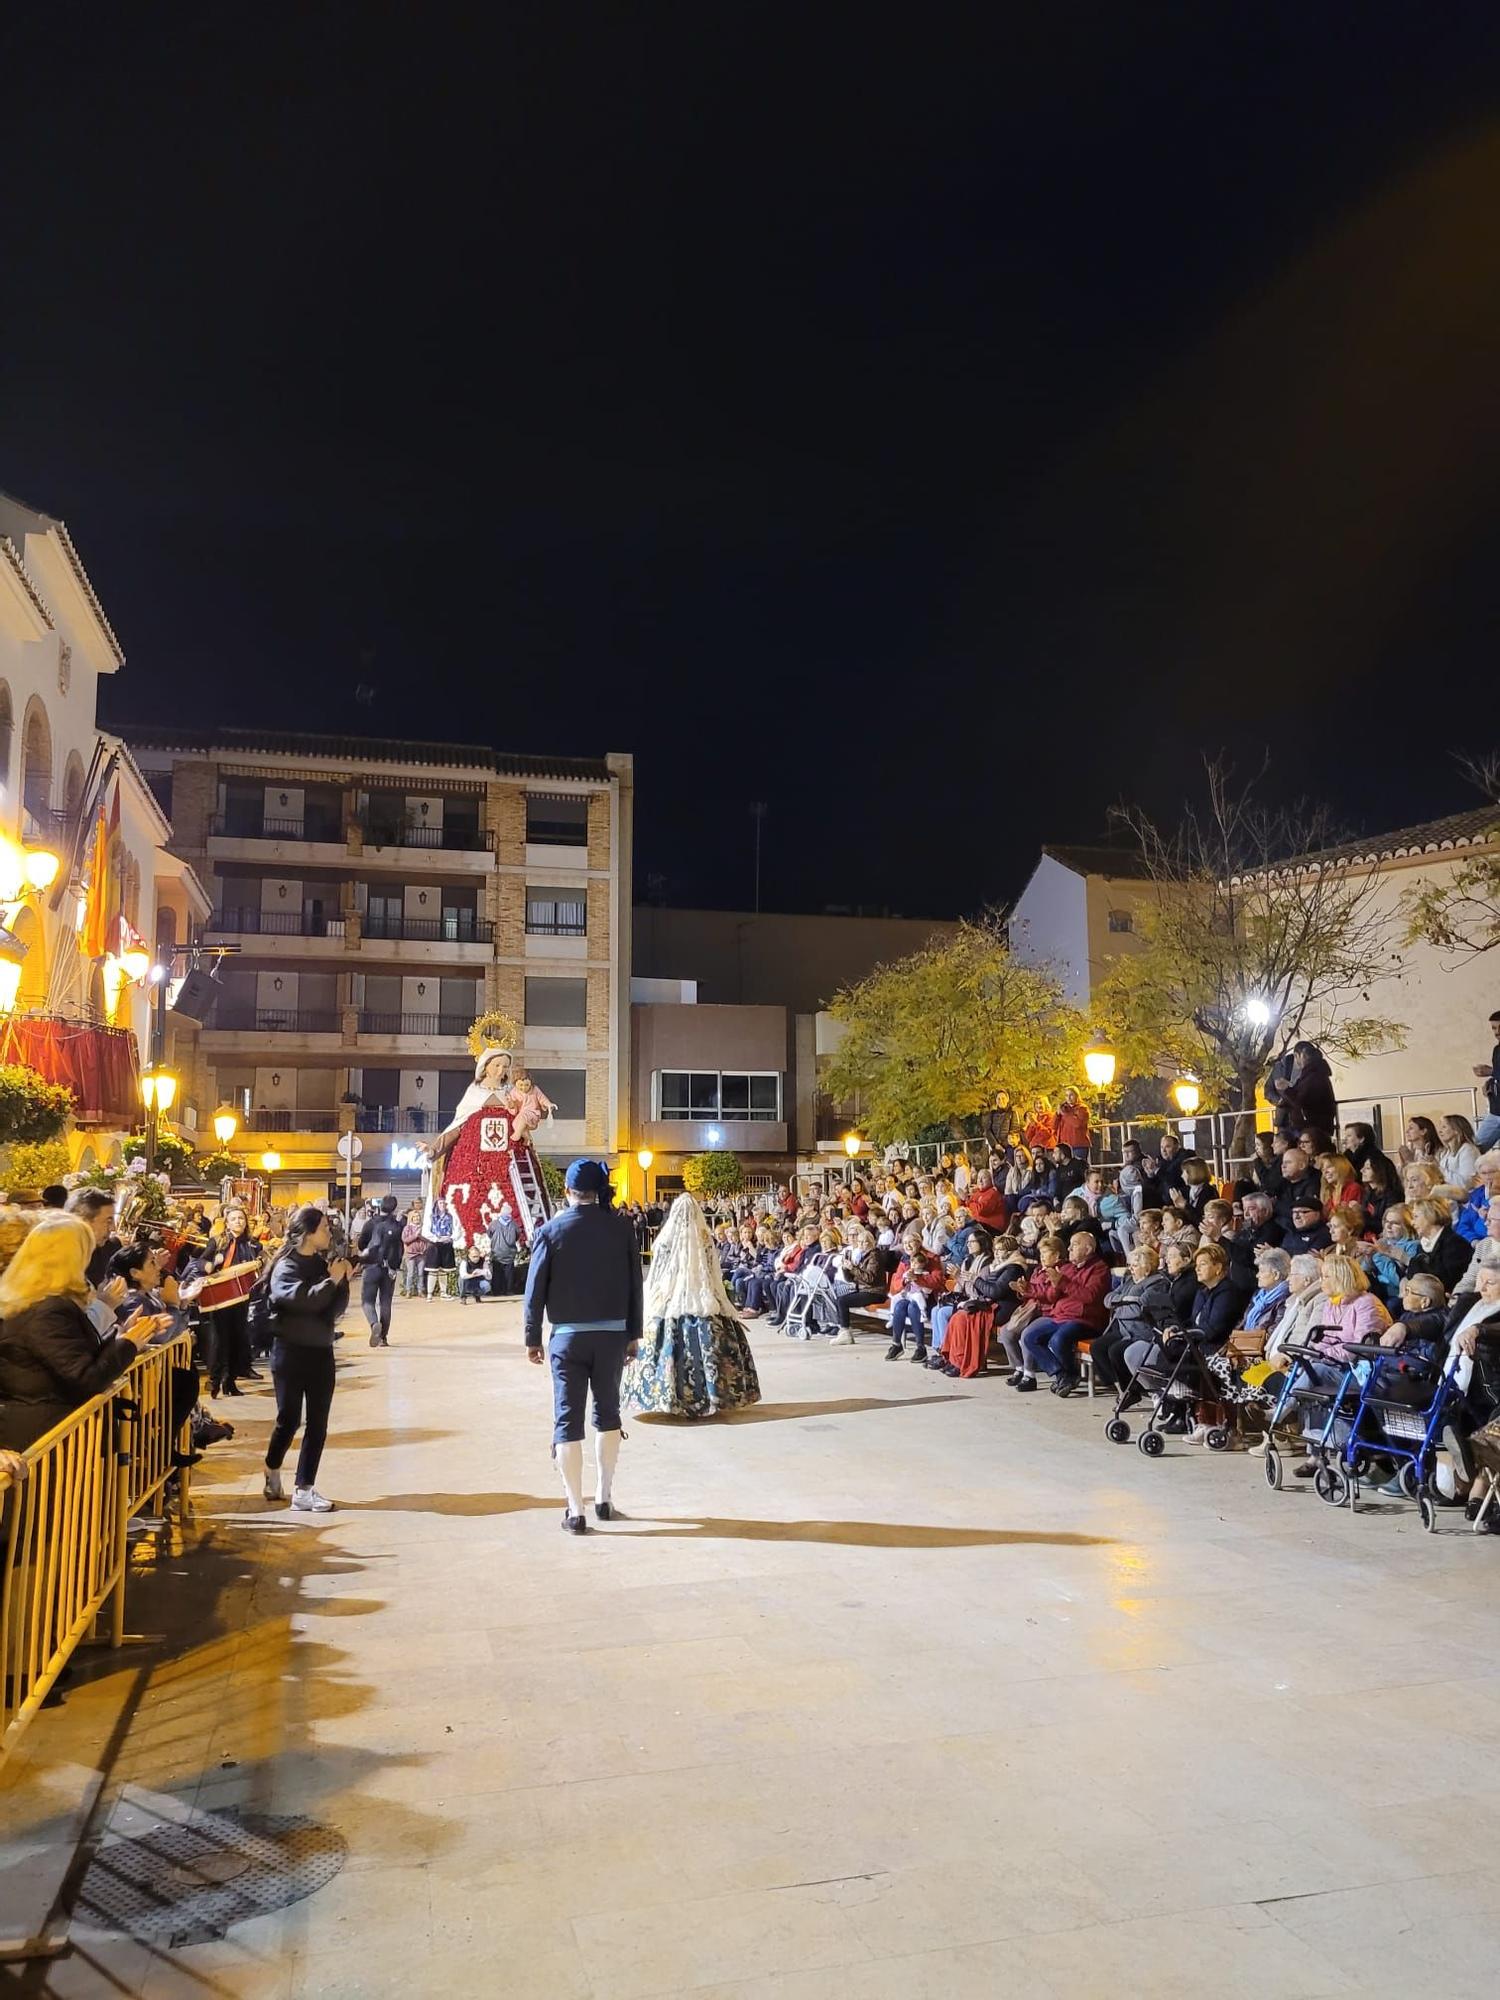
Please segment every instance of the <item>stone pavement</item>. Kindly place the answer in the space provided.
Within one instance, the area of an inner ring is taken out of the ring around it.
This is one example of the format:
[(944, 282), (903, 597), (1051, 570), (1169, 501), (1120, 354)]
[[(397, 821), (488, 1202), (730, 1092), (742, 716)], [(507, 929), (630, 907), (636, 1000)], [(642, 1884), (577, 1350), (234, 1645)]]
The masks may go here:
[(1500, 1547), (1446, 1517), (1430, 1539), (1404, 1505), (1335, 1513), (1305, 1491), (1267, 1492), (1256, 1461), (1173, 1448), (1157, 1463), (1103, 1441), (1104, 1403), (1015, 1397), (997, 1377), (958, 1384), (883, 1358), (882, 1344), (805, 1347), (756, 1331), (766, 1403), (737, 1420), (695, 1427), (631, 1422), (616, 1497), (632, 1519), (578, 1541), (564, 1537), (548, 1453), (548, 1377), (522, 1362), (515, 1306), (400, 1305), (392, 1351), (372, 1354), (352, 1315), (323, 1479), (341, 1511), (315, 1523), (261, 1503), (256, 1469), (271, 1414), (264, 1392), (228, 1406), (242, 1432), (201, 1467), (199, 1534), (146, 1565), (130, 1596), (131, 1651), (85, 1655), (65, 1707), (38, 1719), (0, 1788), (0, 1910), (99, 1775), (101, 1845), (65, 1959), (0, 1976), (0, 1995), (290, 1996), (485, 1995), (548, 2000), (962, 2000), (971, 1995), (1492, 1995), (1499, 1956)]

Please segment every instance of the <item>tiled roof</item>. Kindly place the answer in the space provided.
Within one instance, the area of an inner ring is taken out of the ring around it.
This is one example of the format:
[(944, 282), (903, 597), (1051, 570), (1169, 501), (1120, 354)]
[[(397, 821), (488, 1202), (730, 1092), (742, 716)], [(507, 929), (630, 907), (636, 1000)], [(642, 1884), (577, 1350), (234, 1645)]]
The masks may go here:
[[(23, 533), (56, 534), (80, 590), (107, 639), (117, 664), (124, 665), (124, 653), (63, 520), (49, 515), (10, 494), (0, 492), (0, 500), (6, 512)], [(25, 578), (24, 565), (19, 565)]]
[(27, 569), (20, 551), (8, 536), (0, 535), (0, 554), (14, 573), (26, 597), (48, 629), (54, 629), (54, 622), (36, 583)]
[(1299, 859), (1322, 862), (1343, 861), (1373, 862), (1481, 844), (1500, 833), (1500, 806), (1483, 806), (1469, 811), (1383, 833), (1355, 837)]
[(246, 754), (278, 755), (296, 758), (327, 757), (355, 765), (389, 763), (484, 769), (502, 775), (608, 782), (611, 774), (605, 759), (511, 753), (480, 745), (227, 727), (212, 729), (132, 723), (115, 725), (115, 733), (138, 747)]
[(1125, 846), (1056, 844), (1048, 843), (1043, 846), (1042, 853), (1076, 873), (1087, 876), (1101, 876), (1122, 880), (1149, 880), (1151, 875), (1138, 849)]

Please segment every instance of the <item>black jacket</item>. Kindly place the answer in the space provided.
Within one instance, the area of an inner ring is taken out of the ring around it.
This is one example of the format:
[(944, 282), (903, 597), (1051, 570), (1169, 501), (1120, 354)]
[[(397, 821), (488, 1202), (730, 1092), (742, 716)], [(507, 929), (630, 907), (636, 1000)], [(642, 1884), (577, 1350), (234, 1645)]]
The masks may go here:
[(535, 1235), (528, 1267), (524, 1307), (525, 1343), (530, 1348), (541, 1347), (543, 1312), (554, 1326), (605, 1321), (623, 1321), (627, 1339), (639, 1339), (642, 1330), (643, 1296), (641, 1265), (633, 1230), (624, 1217), (597, 1203), (569, 1207), (547, 1221)]
[(323, 1255), (286, 1252), (275, 1261), (270, 1276), (270, 1310), (275, 1337), (289, 1346), (318, 1348), (334, 1346), (336, 1324), (349, 1304), (348, 1280), (333, 1281)]
[(1289, 1256), (1319, 1252), (1329, 1247), (1332, 1238), (1326, 1224), (1320, 1221), (1309, 1229), (1301, 1230), (1289, 1228), (1284, 1235), (1281, 1246)]
[(1301, 1073), (1286, 1084), (1282, 1091), (1277, 1107), (1277, 1122), (1282, 1129), (1290, 1131), (1314, 1130), (1331, 1142), (1336, 1135), (1338, 1127), (1337, 1103), (1328, 1064), (1319, 1054), (1309, 1059)]
[(1238, 1325), (1243, 1311), (1244, 1297), (1242, 1289), (1233, 1283), (1232, 1277), (1227, 1276), (1211, 1288), (1200, 1286), (1197, 1290), (1191, 1314), (1190, 1330), (1192, 1338), (1204, 1346), (1221, 1347)]
[(1469, 1266), (1473, 1248), (1461, 1239), (1450, 1225), (1444, 1225), (1430, 1251), (1419, 1248), (1411, 1257), (1406, 1268), (1406, 1277), (1425, 1273), (1435, 1275), (1450, 1294)]
[(0, 1445), (23, 1451), (71, 1412), (108, 1388), (133, 1360), (138, 1350), (132, 1339), (117, 1335), (101, 1339), (92, 1321), (75, 1299), (59, 1295), (40, 1300), (0, 1324)]
[(1299, 1197), (1322, 1210), (1322, 1195), (1320, 1177), (1315, 1171), (1309, 1170), (1294, 1180), (1283, 1179), (1275, 1204), (1275, 1218), (1286, 1230), (1291, 1227), (1293, 1210)]
[(357, 1234), (356, 1247), (360, 1264), (367, 1266), (382, 1266), (391, 1273), (400, 1271), (403, 1261), (403, 1224), (396, 1215), (379, 1214), (363, 1224)]

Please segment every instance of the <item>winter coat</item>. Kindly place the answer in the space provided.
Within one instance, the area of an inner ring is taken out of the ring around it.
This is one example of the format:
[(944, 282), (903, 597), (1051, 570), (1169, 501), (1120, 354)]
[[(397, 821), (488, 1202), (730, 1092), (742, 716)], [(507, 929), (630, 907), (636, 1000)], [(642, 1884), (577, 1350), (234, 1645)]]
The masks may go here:
[(980, 1187), (976, 1185), (970, 1189), (965, 1205), (973, 1221), (990, 1230), (1002, 1229), (1008, 1217), (1010, 1205), (1001, 1191), (993, 1186)]
[(1070, 1106), (1066, 1105), (1059, 1107), (1055, 1119), (1056, 1143), (1076, 1148), (1087, 1148), (1090, 1141), (1090, 1116), (1087, 1106), (1080, 1101)]
[(1292, 1078), (1282, 1089), (1277, 1107), (1277, 1122), (1280, 1129), (1296, 1132), (1311, 1129), (1331, 1140), (1338, 1130), (1338, 1112), (1330, 1068), (1321, 1054), (1313, 1054), (1306, 1062), (1300, 1074)]
[(308, 1348), (331, 1348), (334, 1343), (336, 1322), (348, 1306), (349, 1288), (347, 1279), (335, 1282), (329, 1273), (327, 1260), (319, 1253), (304, 1254), (288, 1251), (276, 1260), (270, 1275), (270, 1309), (275, 1338), (289, 1346)]
[(1143, 1335), (1172, 1323), (1171, 1283), (1163, 1272), (1157, 1270), (1141, 1280), (1128, 1279), (1109, 1293), (1105, 1302), (1112, 1331), (1122, 1332), (1139, 1327)]
[(1111, 1276), (1109, 1266), (1096, 1253), (1080, 1266), (1067, 1259), (1059, 1268), (1060, 1281), (1050, 1315), (1056, 1321), (1079, 1325), (1094, 1333), (1102, 1331), (1108, 1319), (1105, 1303)]
[(1435, 1275), (1450, 1294), (1467, 1271), (1472, 1250), (1450, 1225), (1444, 1225), (1429, 1249), (1420, 1244), (1408, 1263), (1405, 1274), (1409, 1277), (1424, 1273)]
[(117, 1379), (139, 1352), (135, 1342), (121, 1334), (102, 1339), (79, 1301), (59, 1294), (40, 1300), (0, 1324), (0, 1446), (22, 1451)]

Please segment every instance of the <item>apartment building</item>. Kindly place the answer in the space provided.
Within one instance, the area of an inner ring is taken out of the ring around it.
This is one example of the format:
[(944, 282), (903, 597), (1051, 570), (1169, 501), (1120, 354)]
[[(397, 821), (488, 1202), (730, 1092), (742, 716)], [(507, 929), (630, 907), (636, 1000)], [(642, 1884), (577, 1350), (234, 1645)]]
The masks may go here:
[(342, 1130), (359, 1134), (363, 1190), (400, 1192), (417, 1184), (417, 1145), (443, 1128), (473, 1071), (465, 1035), (478, 1013), (499, 1007), (521, 1024), (524, 1061), (557, 1110), (539, 1136), (543, 1153), (560, 1159), (622, 1147), (627, 1134), (632, 759), (515, 756), (475, 746), (239, 729), (208, 731), (135, 725), (120, 731), (172, 822), (175, 849), (208, 883), (213, 905), (204, 936), (238, 947), (201, 1038), (202, 1090), (235, 1108), (242, 1123), (231, 1148), (249, 1159), (278, 1154), (277, 1198), (325, 1193), (340, 1169), (335, 1146)]

